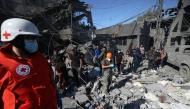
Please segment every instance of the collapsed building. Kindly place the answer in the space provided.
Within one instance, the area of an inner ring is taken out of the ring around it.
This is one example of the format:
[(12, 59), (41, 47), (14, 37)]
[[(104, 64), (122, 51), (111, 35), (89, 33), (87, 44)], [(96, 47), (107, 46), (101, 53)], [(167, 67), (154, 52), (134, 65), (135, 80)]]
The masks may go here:
[[(93, 26), (92, 17), (90, 9), (92, 5), (81, 2), (78, 0), (25, 0), (0, 0), (0, 24), (5, 20), (11, 18), (23, 18), (29, 20), (35, 24), (38, 28), (40, 32), (44, 37), (41, 38), (39, 44), (39, 48), (41, 52), (46, 52), (46, 53), (52, 50), (59, 49), (63, 49), (64, 45), (69, 45), (67, 44), (71, 42), (71, 40), (78, 42), (76, 43), (82, 43), (86, 42), (91, 39), (91, 35), (93, 31)], [(86, 17), (86, 22), (89, 24), (87, 25), (83, 23), (81, 25), (80, 21)], [(91, 30), (90, 32), (89, 34), (89, 29)]]
[(135, 21), (131, 23), (127, 24), (120, 24), (105, 28), (97, 30), (96, 32), (97, 38), (100, 37), (109, 37), (111, 43), (115, 42), (116, 45), (117, 43), (117, 47), (122, 49), (124, 52), (132, 45), (139, 47), (140, 44), (144, 45), (146, 51), (147, 50), (151, 47), (149, 46), (154, 46), (157, 48), (166, 47), (164, 46), (181, 45), (189, 45), (189, 38), (190, 34), (189, 34), (190, 14), (190, 1), (188, 0), (179, 0), (177, 6), (173, 8), (166, 9), (162, 9), (160, 14), (158, 18), (149, 20), (139, 21)]

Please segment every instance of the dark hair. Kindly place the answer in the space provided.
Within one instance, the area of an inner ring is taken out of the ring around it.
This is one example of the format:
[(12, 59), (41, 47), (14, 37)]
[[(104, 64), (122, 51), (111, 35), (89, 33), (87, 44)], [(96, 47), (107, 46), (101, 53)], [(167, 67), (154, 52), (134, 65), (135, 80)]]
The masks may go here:
[(107, 50), (107, 47), (103, 46), (105, 47), (101, 47), (104, 48)]
[(63, 72), (66, 68), (66, 66), (64, 62), (59, 62), (55, 63), (55, 70), (58, 72)]
[(164, 48), (162, 48), (159, 50), (164, 50)]
[(73, 48), (71, 51), (72, 52), (76, 52), (76, 49)]

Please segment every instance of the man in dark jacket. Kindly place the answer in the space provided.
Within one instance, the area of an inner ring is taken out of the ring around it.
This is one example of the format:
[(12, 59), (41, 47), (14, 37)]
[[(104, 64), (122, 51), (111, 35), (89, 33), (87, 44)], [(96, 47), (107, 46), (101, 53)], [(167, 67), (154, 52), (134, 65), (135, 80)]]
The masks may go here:
[(54, 49), (53, 54), (51, 58), (51, 59), (53, 66), (55, 62), (57, 57), (57, 50), (55, 50)]
[(155, 52), (154, 47), (151, 47), (149, 51), (147, 52), (148, 64), (148, 69), (151, 69), (151, 72), (157, 72), (154, 70), (155, 64)]
[(122, 70), (121, 72), (122, 69), (121, 66), (124, 62), (124, 56), (123, 51), (122, 53), (120, 49), (118, 49), (118, 53), (116, 53), (115, 60), (115, 64), (117, 65), (117, 69), (119, 74), (122, 74)]
[(140, 50), (141, 49), (137, 48), (135, 49), (134, 58), (133, 63), (134, 61), (133, 73), (136, 73), (137, 69), (140, 65), (140, 63), (142, 59), (142, 53), (141, 55)]
[(78, 86), (81, 85), (82, 81), (81, 79), (82, 75), (81, 71), (82, 69), (82, 58), (80, 53), (79, 53), (74, 49), (73, 48), (71, 55), (69, 55), (71, 69), (73, 73), (75, 80), (76, 81)]

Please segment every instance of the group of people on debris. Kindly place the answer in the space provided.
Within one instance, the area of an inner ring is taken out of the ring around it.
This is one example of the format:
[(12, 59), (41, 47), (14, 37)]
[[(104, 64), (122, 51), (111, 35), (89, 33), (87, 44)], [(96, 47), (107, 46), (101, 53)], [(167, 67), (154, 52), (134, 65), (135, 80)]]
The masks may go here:
[[(118, 71), (118, 74), (123, 74), (122, 71), (122, 67), (124, 64), (124, 56), (123, 51), (122, 53), (120, 49), (117, 49), (117, 51), (109, 46), (106, 48), (107, 47), (103, 47), (101, 51), (99, 48), (99, 46), (96, 46), (95, 51), (94, 49), (96, 60), (99, 64), (102, 69), (102, 74), (104, 78), (104, 92), (105, 94), (109, 94), (109, 88), (111, 84), (112, 80), (112, 74), (114, 70), (112, 70), (116, 67)], [(142, 62), (142, 61), (145, 57), (148, 61), (148, 70), (151, 70), (151, 72), (157, 72), (154, 70), (156, 70), (163, 67), (164, 61), (165, 61), (167, 57), (167, 53), (165, 52), (163, 48), (162, 48), (159, 50), (155, 50), (155, 47), (150, 47), (150, 49), (146, 54), (143, 45), (139, 45), (141, 46), (139, 48), (132, 45), (130, 50), (127, 51), (127, 64), (129, 72), (136, 73), (138, 68)]]
[[(68, 76), (67, 69), (63, 55), (59, 55), (55, 50), (52, 57), (45, 55), (43, 56), (38, 50), (38, 45), (37, 40), (41, 35), (38, 30), (36, 26), (31, 22), (27, 20), (18, 18), (12, 18), (3, 22), (1, 26), (1, 42), (8, 42), (8, 44), (0, 48), (0, 93), (1, 97), (0, 102), (0, 109), (57, 109), (58, 107), (62, 108), (62, 102), (61, 97), (58, 90), (60, 88), (66, 87), (67, 85)], [(115, 66), (117, 66), (118, 73), (122, 74), (122, 65), (124, 65), (124, 55), (120, 49), (115, 50), (115, 49), (109, 46), (107, 47), (103, 47), (101, 51), (97, 45), (95, 51), (96, 60), (101, 69), (102, 75), (104, 78), (104, 93), (107, 94), (109, 93), (109, 88), (111, 84), (113, 71)], [(140, 65), (144, 56), (149, 60), (148, 68), (152, 69), (157, 68), (163, 68), (163, 63), (167, 55), (163, 48), (161, 52), (155, 51), (154, 46), (145, 54), (143, 46), (139, 48), (135, 48), (135, 46), (132, 46), (131, 50), (127, 51), (128, 59), (128, 65), (131, 70), (136, 74), (137, 69)], [(81, 81), (83, 61), (84, 55), (76, 50), (78, 48), (73, 48), (70, 55), (67, 57), (70, 61), (70, 68), (72, 71), (77, 84), (80, 85), (82, 81)], [(59, 86), (57, 87), (55, 80), (57, 74), (59, 79)]]
[(124, 63), (124, 55), (119, 48), (118, 50), (117, 48), (117, 52), (114, 48), (109, 47), (111, 46), (105, 47), (103, 47), (101, 51), (99, 48), (99, 46), (96, 46), (95, 50), (94, 53), (95, 51), (95, 56), (96, 60), (99, 65), (99, 66), (101, 69), (102, 75), (104, 78), (104, 83), (103, 87), (104, 91), (102, 91), (106, 94), (108, 94), (110, 85), (112, 81), (112, 72), (115, 66), (117, 67), (118, 73), (122, 74), (122, 66)]
[(159, 51), (159, 49), (155, 50), (155, 47), (150, 47), (150, 51), (149, 49), (146, 54), (143, 46), (142, 44), (139, 48), (135, 48), (134, 44), (131, 48), (131, 50), (127, 52), (128, 56), (128, 68), (131, 69), (132, 69), (132, 73), (136, 73), (137, 69), (140, 65), (140, 62), (141, 64), (143, 58), (146, 58), (148, 61), (148, 70), (151, 70), (151, 72), (157, 72), (154, 70), (161, 69), (163, 67), (164, 63), (165, 62), (167, 58), (167, 54), (165, 50), (162, 47)]

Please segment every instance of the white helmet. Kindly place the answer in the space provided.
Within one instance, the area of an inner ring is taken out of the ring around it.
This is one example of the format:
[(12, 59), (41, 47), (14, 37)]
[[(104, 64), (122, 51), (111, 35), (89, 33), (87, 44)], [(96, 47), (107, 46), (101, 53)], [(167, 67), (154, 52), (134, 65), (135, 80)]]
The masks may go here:
[(7, 20), (6, 20), (2, 23), (1, 28), (1, 41), (8, 42), (6, 41), (11, 41), (17, 37), (19, 35), (28, 35), (41, 36), (41, 34), (39, 34), (39, 32), (36, 26), (31, 22), (27, 20), (19, 18), (12, 18)]

